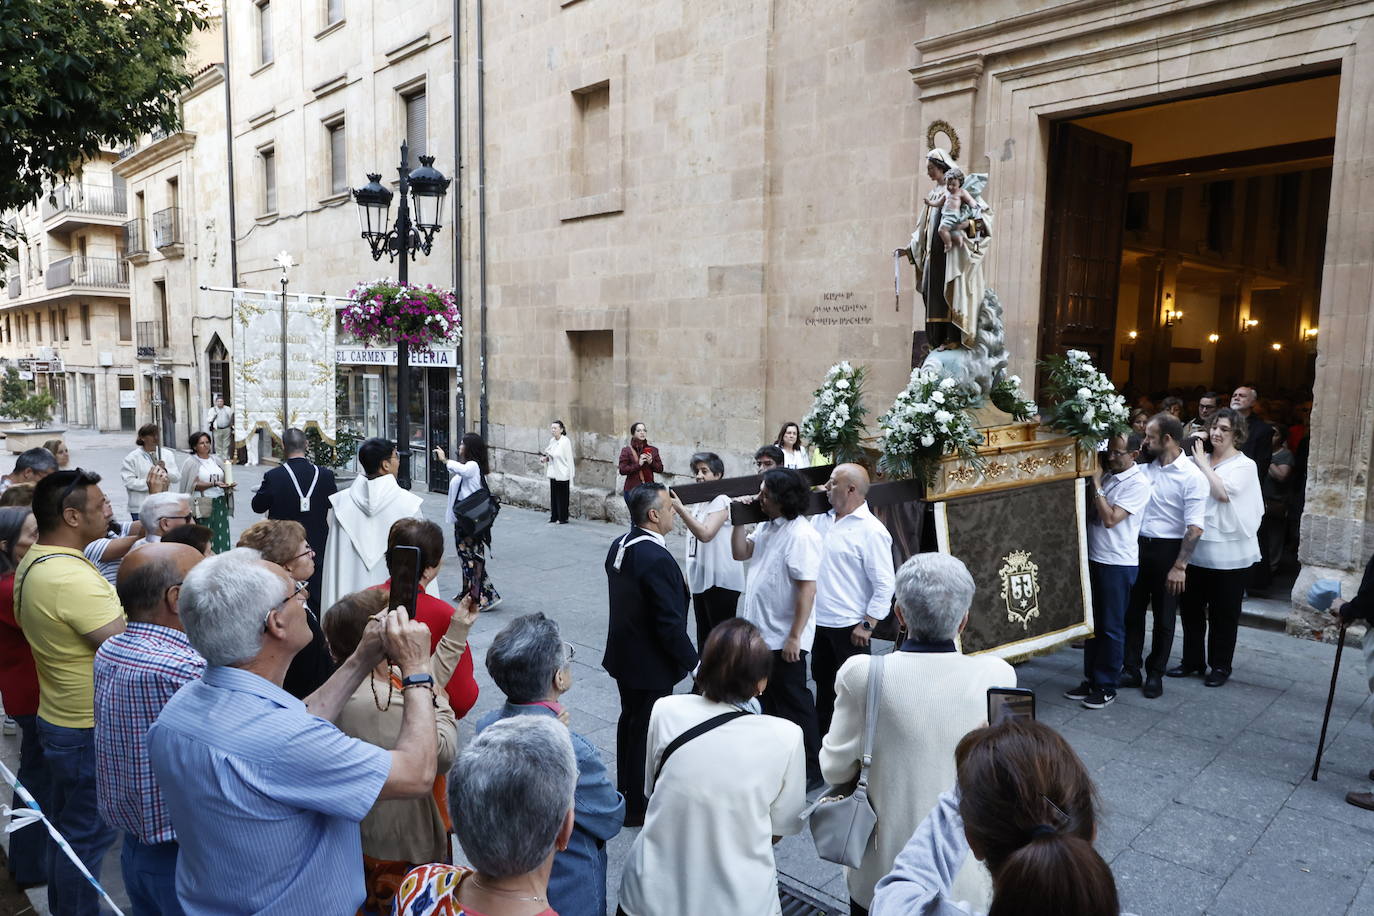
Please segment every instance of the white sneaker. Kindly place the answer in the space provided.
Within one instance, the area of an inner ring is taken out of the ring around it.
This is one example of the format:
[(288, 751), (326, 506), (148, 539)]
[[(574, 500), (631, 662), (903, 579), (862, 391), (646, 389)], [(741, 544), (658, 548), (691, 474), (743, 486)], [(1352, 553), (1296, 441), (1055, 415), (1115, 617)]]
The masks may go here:
[(18, 732), (18, 724), (14, 718), (6, 716), (3, 722), (3, 734), (6, 736), (15, 736)]

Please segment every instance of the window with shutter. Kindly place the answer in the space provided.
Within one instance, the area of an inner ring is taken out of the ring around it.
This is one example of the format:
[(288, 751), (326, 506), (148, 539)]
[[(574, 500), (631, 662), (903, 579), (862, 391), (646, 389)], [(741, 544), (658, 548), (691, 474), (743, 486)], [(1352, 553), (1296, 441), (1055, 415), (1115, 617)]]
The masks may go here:
[(329, 138), (331, 178), (331, 193), (342, 193), (348, 191), (347, 174), (347, 160), (345, 126), (342, 121), (328, 126)]
[(409, 147), (410, 160), (413, 165), (418, 165), (418, 156), (427, 155), (427, 105), (425, 92), (421, 91), (405, 97), (406, 140)]

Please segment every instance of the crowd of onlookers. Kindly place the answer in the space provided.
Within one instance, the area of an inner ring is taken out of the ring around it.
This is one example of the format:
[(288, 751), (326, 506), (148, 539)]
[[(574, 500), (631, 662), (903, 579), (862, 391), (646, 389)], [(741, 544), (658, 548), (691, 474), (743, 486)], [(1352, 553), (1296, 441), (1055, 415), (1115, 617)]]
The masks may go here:
[[(1097, 827), (1093, 781), (1071, 747), (1048, 726), (1019, 718), (988, 722), (987, 689), (1015, 687), (1017, 673), (1003, 660), (959, 652), (975, 581), (958, 558), (930, 552), (896, 563), (891, 535), (868, 506), (869, 473), (857, 464), (834, 465), (824, 486), (829, 511), (808, 517), (811, 487), (798, 470), (820, 463), (790, 422), (755, 455), (757, 493), (688, 503), (661, 482), (662, 458), (638, 422), (620, 457), (631, 527), (611, 543), (604, 563), (610, 608), (603, 665), (619, 691), (614, 776), (562, 704), (573, 683), (574, 646), (563, 639), (553, 609), (509, 620), (481, 659), (504, 700), (460, 747), (458, 724), (478, 700), (469, 632), (479, 613), (502, 602), (484, 567), (491, 534), (465, 535), (453, 508), (486, 488), (486, 443), (468, 433), (452, 462), (447, 518), (465, 584), (450, 602), (436, 594), (446, 534), (395, 480), (400, 457), (387, 439), (361, 443), (358, 478), (346, 488), (305, 457), (305, 435), (287, 430), (282, 465), (268, 472), (251, 505), (266, 516), (228, 543), (234, 471), (205, 433), (191, 436), (189, 458), (161, 446), (156, 427), (144, 427), (121, 470), (132, 518), (117, 522), (97, 474), (66, 467), (53, 448), (24, 454), (0, 486), (0, 694), (23, 734), (19, 777), (93, 875), (117, 837), (126, 889), (137, 913), (605, 914), (610, 899), (625, 916), (710, 912), (770, 916), (779, 908), (774, 843), (805, 829), (807, 804), (863, 774), (879, 826), (846, 876), (851, 913), (1120, 913), (1112, 872), (1092, 847)], [(1264, 466), (1249, 450), (1262, 427), (1253, 390), (1238, 389), (1226, 405), (1204, 392), (1196, 419), (1164, 402), (1139, 432), (1113, 438), (1091, 483), (1089, 541), (1096, 633), (1085, 647), (1085, 684), (1068, 694), (1098, 709), (1133, 681), (1157, 697), (1164, 677), (1202, 674), (1216, 687), (1230, 675), (1240, 594), (1259, 563), (1263, 493), (1287, 439), (1271, 431)], [(46, 884), (53, 913), (95, 913), (98, 891), (39, 827), (11, 834), (10, 871), (22, 885)], [(566, 429), (555, 421), (546, 452), (553, 524), (567, 522), (573, 462)], [(414, 548), (420, 566), (415, 607), (392, 610), (391, 584), (398, 547)], [(637, 828), (618, 888), (607, 888), (607, 842), (625, 828)], [(700, 451), (689, 462), (698, 483), (724, 477), (722, 457)], [(1166, 671), (1179, 602), (1184, 623), (1183, 664)], [(665, 540), (680, 518), (689, 533), (684, 565)], [(1143, 658), (1145, 608), (1154, 610), (1153, 651)], [(875, 632), (896, 642), (880, 663), (872, 653)], [(731, 524), (743, 502), (760, 522)], [(9, 506), (6, 496), (24, 486), (27, 505)], [(453, 835), (468, 865), (454, 864)]]

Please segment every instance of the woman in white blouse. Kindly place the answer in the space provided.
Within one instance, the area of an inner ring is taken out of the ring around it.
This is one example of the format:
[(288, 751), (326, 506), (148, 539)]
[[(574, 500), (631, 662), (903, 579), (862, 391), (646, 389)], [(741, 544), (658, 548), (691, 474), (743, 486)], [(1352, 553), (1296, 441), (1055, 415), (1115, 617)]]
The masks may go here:
[(550, 524), (567, 524), (569, 519), (570, 488), (574, 467), (572, 447), (566, 433), (566, 428), (561, 420), (554, 420), (550, 425), (551, 438), (540, 457), (545, 466), (546, 475), (550, 483)]
[(784, 423), (774, 444), (780, 448), (784, 455), (784, 467), (790, 469), (799, 469), (811, 467), (811, 458), (802, 443), (798, 424), (790, 421)]
[[(733, 558), (730, 541), (730, 498), (721, 493), (707, 503), (698, 503), (687, 508), (673, 492), (672, 504), (689, 531), (687, 546), (687, 581), (693, 604), (698, 648), (703, 647), (711, 630), (720, 623), (736, 616), (737, 605), (745, 584), (744, 564)], [(697, 483), (719, 480), (724, 474), (723, 462), (715, 453), (702, 452), (692, 455), (691, 467)]]
[(235, 486), (229, 466), (219, 456), (212, 454), (212, 440), (209, 432), (199, 431), (191, 434), (188, 444), (193, 452), (180, 467), (180, 490), (190, 496), (192, 513), (197, 523), (209, 527), (212, 532), (211, 549), (213, 553), (221, 553), (231, 549), (229, 520), (232, 514), (231, 495)]
[(1232, 408), (1220, 408), (1211, 418), (1206, 432), (1213, 449), (1208, 455), (1200, 438), (1193, 443), (1193, 459), (1210, 484), (1203, 534), (1188, 565), (1185, 590), (1179, 602), (1183, 633), (1182, 663), (1165, 673), (1175, 677), (1204, 673), (1206, 687), (1221, 687), (1231, 674), (1242, 601), (1250, 567), (1261, 559), (1257, 536), (1264, 509), (1257, 468), (1251, 459), (1239, 451), (1238, 444), (1247, 441), (1247, 420)]
[[(772, 652), (755, 626), (738, 617), (715, 628), (706, 641), (696, 682), (703, 695), (670, 695), (655, 703), (649, 727), (644, 788), (649, 797), (645, 825), (630, 850), (621, 881), (618, 912), (630, 916), (696, 916), (725, 913), (731, 916), (774, 916), (781, 913), (773, 846), (781, 837), (800, 832), (806, 782), (802, 732), (795, 723), (758, 713), (757, 696), (764, 690), (772, 667)], [(683, 743), (666, 759), (663, 753), (673, 741), (693, 727), (715, 720), (718, 724)]]
[(463, 590), (453, 597), (454, 602), (460, 601), (470, 590), (472, 580), (480, 568), (481, 577), (479, 611), (491, 611), (503, 601), (486, 569), (485, 552), (490, 543), (491, 529), (478, 538), (464, 538), (459, 536), (453, 509), (455, 505), (485, 486), (485, 475), (488, 471), (487, 447), (479, 434), (468, 432), (461, 437), (456, 460), (447, 460), (442, 448), (432, 450), (436, 459), (444, 463), (451, 474), (445, 520), (453, 528), (456, 552), (460, 560), (463, 573)]

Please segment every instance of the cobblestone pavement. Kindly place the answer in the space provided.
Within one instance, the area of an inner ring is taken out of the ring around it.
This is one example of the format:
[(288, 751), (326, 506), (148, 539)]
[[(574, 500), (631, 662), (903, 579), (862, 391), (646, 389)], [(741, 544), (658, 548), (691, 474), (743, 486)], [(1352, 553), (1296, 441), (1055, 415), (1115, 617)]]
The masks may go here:
[[(1374, 764), (1373, 707), (1358, 646), (1345, 651), (1321, 779), (1313, 783), (1310, 774), (1335, 648), (1243, 627), (1233, 679), (1221, 689), (1205, 689), (1199, 679), (1166, 680), (1164, 696), (1151, 702), (1135, 690), (1123, 690), (1117, 703), (1102, 711), (1087, 711), (1059, 696), (1077, 682), (1081, 653), (1068, 648), (1017, 666), (1020, 683), (1037, 689), (1040, 717), (1063, 731), (1094, 773), (1104, 804), (1098, 847), (1113, 867), (1125, 910), (1144, 916), (1175, 914), (1369, 914), (1374, 910), (1374, 814), (1344, 804), (1345, 791), (1370, 788), (1367, 773)], [(502, 701), (479, 662), (494, 633), (515, 615), (541, 610), (559, 621), (565, 637), (577, 646), (574, 687), (566, 696), (574, 728), (600, 747), (612, 768), (618, 700), (612, 680), (598, 667), (606, 631), (604, 553), (618, 529), (596, 521), (549, 527), (542, 512), (506, 506), (498, 522), (489, 569), (505, 600), (501, 608), (480, 618), (471, 635), (482, 696), (464, 725), (465, 740), (479, 714)], [(782, 874), (842, 911), (847, 897), (840, 868), (817, 860), (808, 835), (786, 838), (775, 849)], [(125, 500), (117, 469), (132, 436), (75, 432), (68, 436), (74, 462), (107, 476), (107, 493), (122, 514)], [(238, 468), (242, 497), (234, 519), (234, 535), (254, 521), (246, 496), (260, 481), (263, 468)], [(635, 831), (626, 831), (609, 843), (611, 901)], [(106, 859), (103, 879), (121, 905), (125, 904), (116, 848)], [(444, 596), (456, 592), (460, 573), (452, 561), (439, 576)], [(10, 767), (17, 766), (18, 737), (0, 738), (0, 754)], [(426, 494), (429, 515), (442, 519), (442, 496)], [(47, 912), (42, 891), (30, 891), (36, 912)]]

